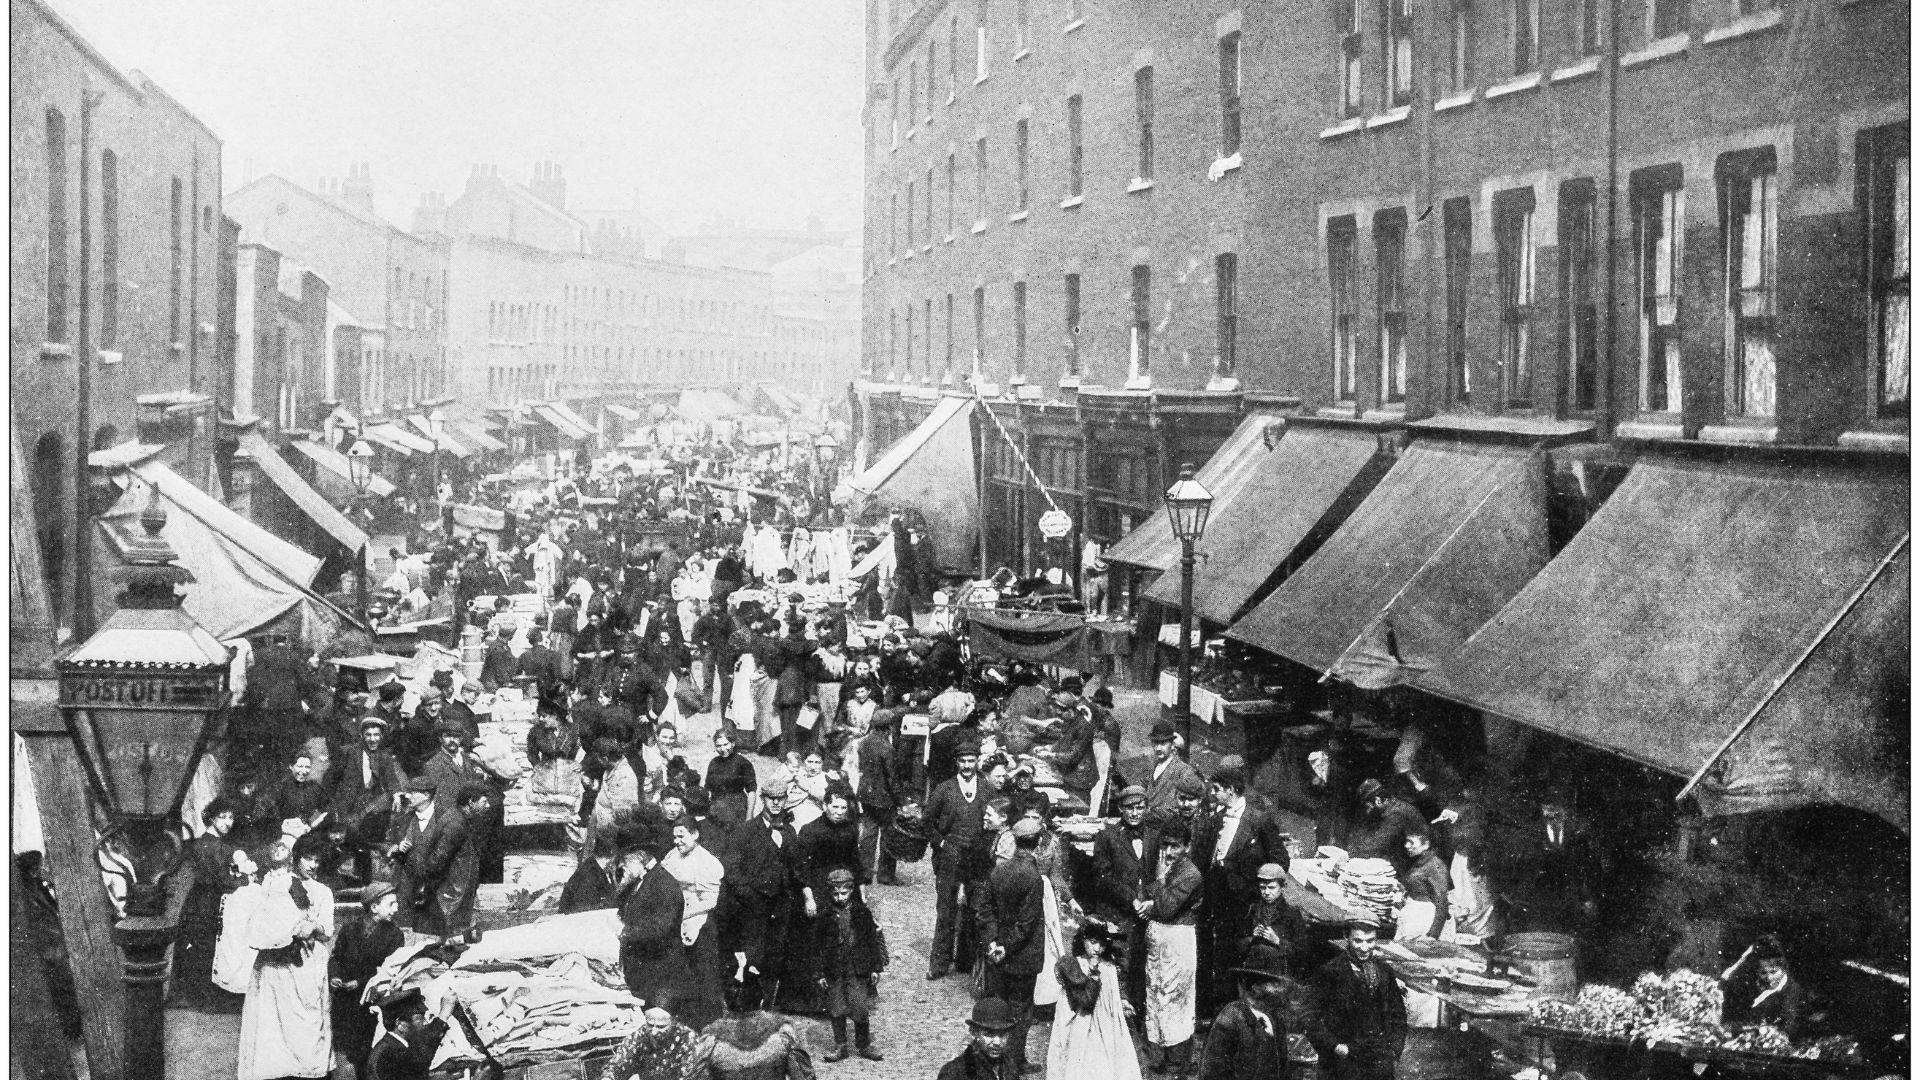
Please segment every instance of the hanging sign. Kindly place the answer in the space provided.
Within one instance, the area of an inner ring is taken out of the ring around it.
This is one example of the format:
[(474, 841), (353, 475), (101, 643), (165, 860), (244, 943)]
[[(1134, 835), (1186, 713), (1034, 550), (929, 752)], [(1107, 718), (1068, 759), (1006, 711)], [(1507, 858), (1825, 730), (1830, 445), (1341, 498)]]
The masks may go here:
[(1063, 538), (1071, 532), (1073, 523), (1069, 515), (1063, 511), (1051, 508), (1040, 516), (1037, 523), (1039, 532), (1047, 539), (1052, 540)]

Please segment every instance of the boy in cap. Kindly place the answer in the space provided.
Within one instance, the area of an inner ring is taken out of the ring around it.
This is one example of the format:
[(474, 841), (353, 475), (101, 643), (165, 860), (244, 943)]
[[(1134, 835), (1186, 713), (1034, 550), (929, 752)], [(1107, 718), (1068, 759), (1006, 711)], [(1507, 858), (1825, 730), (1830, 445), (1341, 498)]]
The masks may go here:
[(1260, 866), (1277, 862), (1283, 869), (1290, 863), (1285, 841), (1273, 816), (1257, 806), (1250, 799), (1246, 775), (1240, 768), (1224, 767), (1216, 770), (1209, 784), (1211, 800), (1216, 811), (1195, 828), (1193, 858), (1202, 871), (1205, 889), (1203, 946), (1207, 976), (1202, 985), (1201, 1013), (1208, 1016), (1233, 999), (1236, 989), (1229, 971), (1240, 959), (1242, 942), (1252, 930), (1244, 920), (1258, 893), (1257, 876)]
[(1256, 873), (1257, 893), (1244, 918), (1249, 932), (1240, 942), (1239, 954), (1242, 964), (1255, 955), (1274, 955), (1289, 966), (1296, 964), (1305, 933), (1305, 925), (1301, 917), (1283, 897), (1283, 880), (1288, 872), (1277, 863), (1266, 863)]
[(377, 881), (363, 889), (362, 900), (366, 915), (346, 924), (339, 933), (330, 962), (330, 987), (333, 993), (332, 1022), (335, 1049), (352, 1061), (358, 1075), (365, 1075), (366, 1059), (372, 1048), (374, 1032), (373, 1015), (359, 1003), (366, 985), (384, 961), (404, 944), (404, 933), (393, 922), (398, 909), (398, 898), (392, 885)]
[(869, 908), (859, 896), (853, 871), (837, 867), (826, 876), (830, 902), (816, 921), (813, 954), (819, 970), (817, 982), (824, 996), (836, 1047), (823, 1058), (833, 1063), (849, 1057), (848, 1020), (852, 1021), (855, 1048), (861, 1057), (878, 1062), (883, 1056), (873, 1047), (870, 1023), (871, 1006), (877, 994), (877, 977), (889, 960), (885, 939)]
[(935, 1080), (1016, 1080), (1020, 1073), (1017, 1065), (1008, 1052), (1010, 1035), (1015, 1025), (1013, 1011), (1004, 1000), (996, 997), (984, 997), (975, 1002), (968, 1024), (970, 1041), (964, 1050), (940, 1069)]

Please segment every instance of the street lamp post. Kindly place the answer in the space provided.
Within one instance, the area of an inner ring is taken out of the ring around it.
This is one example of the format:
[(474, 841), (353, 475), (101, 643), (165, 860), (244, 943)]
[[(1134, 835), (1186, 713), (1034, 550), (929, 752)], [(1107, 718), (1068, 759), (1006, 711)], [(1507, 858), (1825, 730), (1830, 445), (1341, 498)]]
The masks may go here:
[(1165, 498), (1172, 530), (1182, 544), (1179, 664), (1177, 708), (1184, 731), (1187, 753), (1191, 753), (1192, 739), (1191, 683), (1192, 677), (1193, 585), (1196, 545), (1204, 532), (1213, 499), (1211, 493), (1195, 479), (1193, 465), (1187, 464), (1182, 467), (1180, 479), (1166, 491)]
[(831, 470), (836, 466), (839, 443), (830, 431), (823, 431), (812, 440), (818, 498), (817, 502), (824, 520), (831, 495)]
[(132, 568), (118, 608), (92, 637), (58, 661), (60, 710), (85, 770), (90, 790), (110, 824), (101, 845), (123, 846), (136, 878), (127, 895), (126, 914), (113, 928), (113, 937), (122, 948), (126, 991), (125, 1060), (135, 1073), (158, 1080), (165, 1075), (164, 1009), (169, 950), (178, 934), (178, 905), (169, 904), (168, 879), (181, 866), (185, 849), (172, 828), (227, 695), (229, 651), (185, 612), (175, 586), (192, 580), (191, 573), (173, 564), (175, 553), (160, 534), (167, 520), (157, 490), (140, 520), (146, 535), (131, 542), (126, 557)]
[[(372, 463), (374, 452), (369, 444), (356, 432), (355, 440), (346, 453), (351, 481), (357, 493), (357, 504), (364, 507), (372, 478)], [(359, 565), (356, 570), (356, 599), (360, 617), (366, 618), (369, 605), (369, 550), (364, 542), (358, 554)]]
[(427, 416), (429, 432), (433, 444), (432, 463), (432, 487), (436, 508), (441, 504), (441, 448), (446, 415), (438, 408), (434, 408)]

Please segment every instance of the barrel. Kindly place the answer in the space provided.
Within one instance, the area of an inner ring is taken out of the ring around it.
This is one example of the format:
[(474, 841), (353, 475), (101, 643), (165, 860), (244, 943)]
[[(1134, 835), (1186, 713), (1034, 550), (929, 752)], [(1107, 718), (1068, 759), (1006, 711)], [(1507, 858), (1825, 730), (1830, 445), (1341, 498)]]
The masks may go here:
[(1575, 939), (1570, 935), (1545, 932), (1508, 934), (1505, 951), (1513, 971), (1528, 976), (1535, 981), (1542, 996), (1570, 999), (1576, 996), (1578, 988)]

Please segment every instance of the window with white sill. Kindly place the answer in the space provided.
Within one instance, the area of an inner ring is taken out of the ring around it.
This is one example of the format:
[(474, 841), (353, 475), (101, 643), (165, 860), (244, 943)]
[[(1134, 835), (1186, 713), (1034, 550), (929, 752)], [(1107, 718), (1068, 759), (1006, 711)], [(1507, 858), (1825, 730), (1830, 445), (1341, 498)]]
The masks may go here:
[(1083, 175), (1084, 155), (1081, 95), (1076, 94), (1067, 98), (1066, 111), (1068, 152), (1067, 157), (1068, 198), (1077, 198), (1083, 194)]
[(1463, 405), (1471, 402), (1471, 370), (1467, 350), (1468, 308), (1471, 280), (1472, 233), (1472, 200), (1459, 196), (1443, 203), (1443, 268), (1445, 295), (1446, 341), (1445, 345), (1448, 376), (1448, 401)]
[(946, 222), (945, 235), (951, 239), (955, 234), (957, 177), (957, 155), (950, 151), (947, 157), (946, 170)]
[(1531, 188), (1496, 193), (1493, 205), (1497, 279), (1500, 296), (1501, 330), (1499, 361), (1504, 402), (1508, 408), (1529, 408), (1533, 406), (1531, 318), (1535, 296), (1536, 258), (1534, 231), (1534, 196)]
[(1337, 119), (1350, 119), (1362, 115), (1364, 94), (1362, 84), (1362, 34), (1363, 16), (1361, 6), (1364, 0), (1338, 0), (1335, 6), (1337, 17), (1335, 30), (1338, 59), (1339, 84), (1337, 90)]
[(980, 0), (976, 25), (976, 81), (982, 81), (989, 77), (988, 33), (986, 0)]
[(1388, 108), (1396, 108), (1408, 104), (1412, 98), (1413, 64), (1413, 17), (1411, 0), (1384, 0), (1382, 7), (1382, 98)]
[(929, 246), (934, 242), (934, 212), (935, 168), (929, 164), (925, 178), (924, 222), (922, 238), (923, 244)]
[(1154, 140), (1153, 121), (1154, 99), (1154, 70), (1150, 65), (1137, 70), (1135, 74), (1135, 94), (1137, 141), (1137, 150), (1135, 180), (1152, 180), (1154, 176)]
[(1143, 264), (1132, 267), (1129, 296), (1129, 381), (1150, 376), (1151, 348), (1151, 271), (1149, 266)]
[(1328, 221), (1327, 240), (1334, 397), (1340, 400), (1354, 400), (1357, 395), (1357, 355), (1358, 333), (1355, 290), (1357, 232), (1353, 217), (1344, 217)]
[(1574, 57), (1582, 59), (1597, 56), (1600, 50), (1599, 33), (1600, 0), (1572, 0), (1573, 10), (1572, 41)]
[(1678, 165), (1637, 172), (1631, 186), (1640, 337), (1639, 407), (1648, 413), (1678, 413), (1683, 403), (1682, 335), (1680, 318), (1683, 244), (1685, 220), (1682, 175)]
[(926, 62), (926, 76), (923, 120), (926, 124), (932, 122), (936, 97), (936, 73), (937, 41), (930, 40), (927, 45)]
[(1567, 405), (1573, 411), (1590, 411), (1598, 407), (1598, 313), (1596, 259), (1597, 198), (1594, 182), (1588, 178), (1565, 181), (1560, 187), (1558, 241), (1562, 303), (1561, 314), (1564, 360), (1564, 381)]
[(1472, 18), (1472, 0), (1451, 0), (1449, 14), (1447, 58), (1448, 89), (1455, 95), (1467, 93), (1473, 88), (1471, 64)]
[(1080, 349), (1079, 345), (1082, 321), (1081, 294), (1081, 276), (1077, 273), (1065, 274), (1063, 285), (1064, 334), (1065, 352), (1065, 372), (1070, 377), (1078, 377), (1082, 372)]
[(1238, 297), (1237, 272), (1237, 253), (1221, 253), (1215, 259), (1216, 323), (1216, 366), (1214, 374), (1218, 377), (1231, 378), (1237, 369)]
[(1512, 75), (1523, 75), (1535, 71), (1539, 66), (1539, 0), (1510, 0), (1511, 14), (1510, 39), (1513, 64)]
[(1646, 0), (1647, 35), (1651, 42), (1687, 32), (1688, 27), (1688, 15), (1687, 0)]
[(1016, 166), (1014, 207), (1016, 212), (1028, 211), (1029, 193), (1029, 119), (1022, 118), (1015, 123), (1015, 148)]
[(1407, 385), (1407, 298), (1405, 286), (1405, 250), (1406, 214), (1402, 208), (1381, 211), (1373, 220), (1376, 270), (1377, 332), (1379, 347), (1379, 382), (1382, 404), (1405, 402)]
[[(945, 345), (941, 370), (941, 381), (945, 382), (950, 378), (953, 368), (955, 345), (954, 331), (955, 325), (955, 314), (954, 295), (948, 292), (945, 296)], [(929, 335), (929, 361), (931, 358), (931, 335)], [(931, 371), (931, 363), (929, 362), (929, 374)]]
[(986, 221), (988, 210), (988, 148), (987, 139), (983, 136), (976, 140), (976, 223), (982, 223)]
[(1015, 281), (1012, 287), (1013, 335), (1014, 341), (1010, 382), (1023, 381), (1026, 368), (1027, 342), (1027, 284), (1023, 281)]
[(1221, 137), (1219, 156), (1225, 159), (1239, 153), (1241, 141), (1241, 33), (1236, 30), (1219, 38), (1220, 126)]
[(1722, 155), (1717, 172), (1721, 222), (1721, 261), (1725, 283), (1726, 379), (1726, 411), (1729, 416), (1770, 418), (1776, 415), (1777, 374), (1775, 321), (1778, 208), (1777, 167), (1771, 146), (1760, 150)]
[(1905, 122), (1860, 133), (1856, 149), (1857, 191), (1865, 247), (1864, 261), (1870, 304), (1868, 343), (1873, 377), (1876, 416), (1883, 419), (1904, 419), (1910, 415), (1910, 135)]

